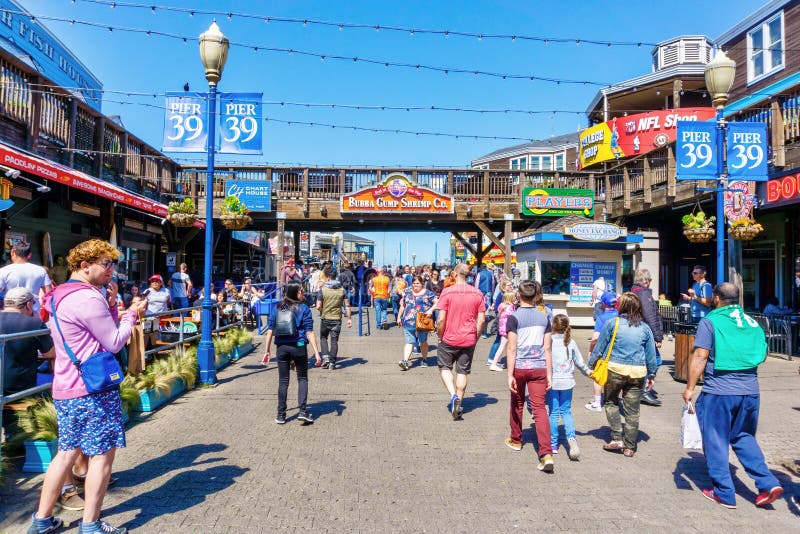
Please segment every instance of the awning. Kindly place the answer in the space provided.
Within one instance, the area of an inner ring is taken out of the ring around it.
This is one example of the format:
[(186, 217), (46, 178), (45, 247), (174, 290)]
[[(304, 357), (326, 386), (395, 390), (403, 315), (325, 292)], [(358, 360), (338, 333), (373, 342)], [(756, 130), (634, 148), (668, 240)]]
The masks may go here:
[[(95, 178), (72, 168), (20, 150), (0, 142), (0, 162), (4, 165), (46, 180), (52, 180), (70, 187), (162, 217), (167, 217), (167, 206), (110, 183)], [(194, 227), (205, 228), (203, 221), (196, 221)]]
[(784, 92), (792, 88), (800, 82), (800, 72), (796, 72), (778, 81), (725, 106), (724, 111), (724, 116), (729, 117), (739, 112), (766, 100), (773, 96)]

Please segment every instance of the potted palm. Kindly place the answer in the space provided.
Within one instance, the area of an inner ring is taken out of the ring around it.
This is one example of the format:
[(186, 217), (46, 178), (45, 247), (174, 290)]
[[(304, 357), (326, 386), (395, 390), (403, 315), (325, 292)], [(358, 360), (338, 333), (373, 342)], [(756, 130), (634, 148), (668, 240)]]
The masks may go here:
[(19, 430), (7, 443), (9, 450), (23, 444), (25, 452), (25, 461), (21, 471), (32, 473), (44, 473), (57, 452), (58, 425), (56, 412), (52, 399), (43, 397), (23, 399), (19, 404), (19, 409), (15, 411)]
[(763, 226), (754, 220), (747, 217), (742, 217), (731, 222), (728, 229), (728, 232), (732, 238), (741, 241), (750, 241), (760, 233), (763, 231)]
[(230, 195), (225, 198), (223, 203), (220, 207), (220, 220), (225, 228), (235, 230), (241, 229), (252, 223), (252, 218), (248, 215), (249, 211), (246, 206), (237, 196)]
[(710, 241), (715, 236), (714, 224), (716, 220), (715, 216), (707, 217), (704, 212), (701, 210), (683, 216), (681, 220), (684, 226), (682, 231), (689, 241), (693, 243), (705, 243)]
[(139, 401), (133, 410), (141, 412), (149, 412), (154, 410), (181, 393), (194, 386), (198, 373), (197, 364), (195, 359), (196, 350), (189, 347), (182, 358), (176, 350), (167, 358), (157, 360), (150, 364), (144, 372), (134, 377), (129, 375), (123, 382), (123, 386), (127, 384), (137, 389), (139, 393)]
[(182, 200), (184, 201), (173, 201), (168, 203), (168, 214), (167, 218), (175, 227), (192, 227), (197, 220), (196, 208), (192, 199), (187, 197)]

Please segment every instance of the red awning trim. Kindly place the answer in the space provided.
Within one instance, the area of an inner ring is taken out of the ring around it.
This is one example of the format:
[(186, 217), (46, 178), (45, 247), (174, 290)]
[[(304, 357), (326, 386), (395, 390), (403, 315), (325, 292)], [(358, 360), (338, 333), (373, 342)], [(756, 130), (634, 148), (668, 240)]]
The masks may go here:
[[(49, 180), (53, 180), (57, 182), (79, 190), (94, 194), (100, 197), (110, 200), (163, 217), (167, 216), (167, 206), (131, 192), (116, 185), (105, 182), (64, 165), (24, 152), (0, 142), (0, 163), (9, 167)], [(201, 221), (197, 221), (194, 226), (203, 229), (206, 225)]]

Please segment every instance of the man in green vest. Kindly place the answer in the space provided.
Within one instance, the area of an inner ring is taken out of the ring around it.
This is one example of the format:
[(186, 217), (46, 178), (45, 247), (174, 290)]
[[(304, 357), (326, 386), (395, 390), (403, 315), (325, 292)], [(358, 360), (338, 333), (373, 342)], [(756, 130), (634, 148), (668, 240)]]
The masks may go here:
[[(336, 369), (336, 363), (338, 355), (338, 340), (340, 335), (342, 323), (342, 312), (343, 306), (346, 314), (348, 328), (352, 327), (351, 314), (349, 303), (342, 285), (337, 279), (337, 272), (333, 266), (329, 266), (322, 272), (327, 281), (317, 295), (316, 307), (320, 314), (320, 333), (321, 351), (323, 356), (322, 367), (331, 370)], [(327, 342), (330, 336), (330, 348)]]
[(739, 290), (733, 283), (721, 283), (714, 288), (712, 293), (713, 309), (699, 321), (689, 375), (683, 397), (686, 403), (691, 402), (694, 389), (702, 373), (704, 380), (703, 389), (695, 405), (709, 474), (713, 484), (712, 488), (701, 490), (704, 496), (726, 508), (736, 508), (735, 491), (729, 463), (729, 446), (733, 449), (746, 472), (754, 481), (759, 493), (755, 499), (756, 506), (764, 507), (779, 499), (784, 490), (768, 468), (755, 436), (758, 420), (760, 396), (757, 368), (765, 359), (767, 350), (765, 335), (758, 323), (739, 306)]

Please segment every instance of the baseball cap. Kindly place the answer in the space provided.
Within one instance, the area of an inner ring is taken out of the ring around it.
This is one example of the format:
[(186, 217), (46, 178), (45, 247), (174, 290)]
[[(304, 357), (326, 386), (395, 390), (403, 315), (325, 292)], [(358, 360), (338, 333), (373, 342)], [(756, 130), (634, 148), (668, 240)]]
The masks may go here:
[(34, 296), (27, 288), (19, 286), (11, 289), (7, 291), (4, 298), (4, 302), (6, 306), (14, 307), (18, 308), (23, 306), (28, 302), (34, 300)]
[(158, 281), (162, 283), (163, 285), (163, 280), (160, 274), (154, 274), (148, 278), (148, 281), (152, 282), (153, 281)]
[(600, 299), (603, 305), (610, 307), (615, 307), (618, 301), (617, 296), (614, 292), (608, 291), (604, 292)]
[(295, 264), (295, 260), (291, 258), (286, 261), (287, 266), (288, 265), (293, 265)]

